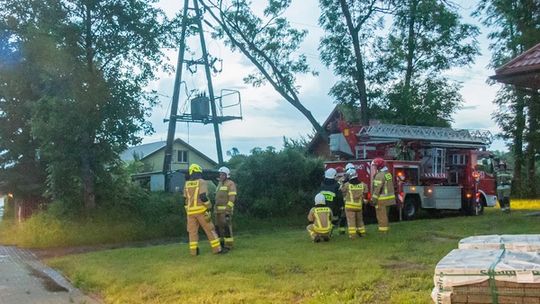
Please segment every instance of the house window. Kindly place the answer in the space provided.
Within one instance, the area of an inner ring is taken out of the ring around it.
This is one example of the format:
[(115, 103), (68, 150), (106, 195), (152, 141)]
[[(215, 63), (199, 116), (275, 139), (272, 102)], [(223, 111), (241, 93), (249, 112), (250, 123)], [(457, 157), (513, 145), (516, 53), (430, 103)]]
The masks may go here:
[(188, 161), (188, 151), (186, 150), (178, 150), (177, 153), (177, 162), (180, 163), (187, 163)]

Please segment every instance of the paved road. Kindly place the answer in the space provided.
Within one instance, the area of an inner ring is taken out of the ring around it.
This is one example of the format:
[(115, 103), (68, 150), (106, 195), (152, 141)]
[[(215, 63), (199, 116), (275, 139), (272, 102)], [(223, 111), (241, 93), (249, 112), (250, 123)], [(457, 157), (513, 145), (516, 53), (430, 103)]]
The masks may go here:
[(0, 246), (0, 304), (19, 304), (23, 303), (34, 304), (53, 304), (74, 303), (97, 304), (100, 302), (81, 293), (81, 291), (75, 288), (63, 277), (57, 272), (40, 262), (33, 253), (27, 250), (4, 246)]

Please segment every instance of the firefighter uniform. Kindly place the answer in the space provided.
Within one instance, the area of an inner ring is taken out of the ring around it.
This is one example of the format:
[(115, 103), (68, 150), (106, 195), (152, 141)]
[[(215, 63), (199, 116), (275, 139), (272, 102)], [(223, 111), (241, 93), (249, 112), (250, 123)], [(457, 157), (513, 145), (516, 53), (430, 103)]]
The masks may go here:
[(187, 214), (187, 229), (189, 236), (189, 243), (190, 253), (196, 256), (199, 252), (198, 241), (199, 237), (198, 235), (199, 227), (202, 227), (207, 236), (211, 246), (213, 253), (220, 253), (222, 250), (220, 242), (211, 219), (210, 211), (211, 209), (211, 202), (206, 198), (207, 194), (207, 182), (201, 178), (198, 178), (186, 181), (184, 188), (185, 207)]
[(379, 231), (383, 232), (387, 232), (389, 228), (387, 211), (387, 207), (395, 204), (395, 192), (392, 174), (387, 171), (389, 170), (385, 167), (380, 170), (375, 176), (373, 180), (372, 190), (373, 192), (372, 197), (372, 201), (376, 209), (376, 215), (379, 227)]
[(368, 191), (367, 185), (361, 182), (355, 177), (344, 184), (341, 189), (343, 193), (345, 204), (345, 213), (347, 221), (348, 229), (348, 234), (350, 238), (355, 238), (364, 235), (366, 232), (363, 219), (363, 208), (364, 196)]
[(329, 241), (333, 225), (332, 224), (332, 210), (325, 205), (325, 200), (323, 195), (319, 193), (315, 198), (315, 205), (309, 212), (307, 217), (309, 222), (312, 222), (306, 228), (311, 238), (314, 242), (318, 242), (322, 240)]
[(340, 190), (340, 185), (335, 179), (331, 179), (325, 178), (321, 185), (320, 189), (320, 193), (324, 195), (327, 206), (331, 209), (333, 214), (332, 221), (333, 224), (339, 226), (340, 233), (344, 233), (345, 229), (346, 221), (342, 213), (343, 205), (343, 196)]
[(219, 181), (216, 192), (216, 204), (215, 208), (217, 232), (224, 247), (231, 248), (233, 247), (232, 218), (237, 192), (235, 183), (228, 178), (223, 181)]

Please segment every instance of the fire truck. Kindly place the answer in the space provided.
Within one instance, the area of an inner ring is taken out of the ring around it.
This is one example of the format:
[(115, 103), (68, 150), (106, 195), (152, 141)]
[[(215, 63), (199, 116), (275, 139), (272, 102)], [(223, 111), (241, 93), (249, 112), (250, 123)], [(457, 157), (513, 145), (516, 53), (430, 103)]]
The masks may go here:
[(379, 157), (384, 159), (389, 171), (395, 179), (396, 203), (400, 219), (414, 219), (421, 208), (434, 213), (441, 210), (459, 210), (471, 215), (481, 215), (485, 207), (492, 207), (496, 205), (497, 199), (496, 174), (493, 154), (485, 150), (492, 141), (492, 135), (488, 131), (416, 126), (381, 124), (366, 126), (355, 126), (340, 121), (329, 139), (330, 151), (335, 160), (325, 162), (325, 168), (335, 168), (340, 172), (349, 162), (355, 166), (359, 179), (368, 185), (372, 185), (371, 181), (376, 172), (371, 166), (372, 159)]

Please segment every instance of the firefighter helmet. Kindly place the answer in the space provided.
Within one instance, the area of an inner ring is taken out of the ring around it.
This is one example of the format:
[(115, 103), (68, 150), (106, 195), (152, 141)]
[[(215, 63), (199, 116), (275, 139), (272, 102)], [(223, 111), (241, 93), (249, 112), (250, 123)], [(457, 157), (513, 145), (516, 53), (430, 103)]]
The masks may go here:
[(321, 193), (319, 193), (315, 196), (314, 201), (316, 205), (318, 205), (325, 204), (326, 200), (325, 201), (325, 196)]
[(351, 169), (347, 170), (346, 174), (348, 175), (350, 179), (358, 177), (357, 176), (357, 172), (355, 168), (349, 168)]
[(194, 163), (189, 166), (189, 175), (193, 175), (192, 174), (197, 172), (202, 173), (202, 169), (199, 165)]
[(335, 178), (337, 174), (337, 173), (336, 169), (332, 168), (330, 168), (325, 171), (324, 177), (328, 179), (335, 179)]
[(373, 158), (372, 165), (374, 166), (378, 169), (382, 169), (385, 165), (385, 161), (381, 158), (375, 158), (374, 160)]
[(224, 167), (220, 167), (218, 170), (219, 173), (224, 173), (227, 177), (228, 179), (230, 176), (230, 169), (226, 167), (222, 166)]
[(349, 169), (355, 169), (355, 166), (351, 163), (347, 163), (345, 167), (345, 171), (349, 171)]

